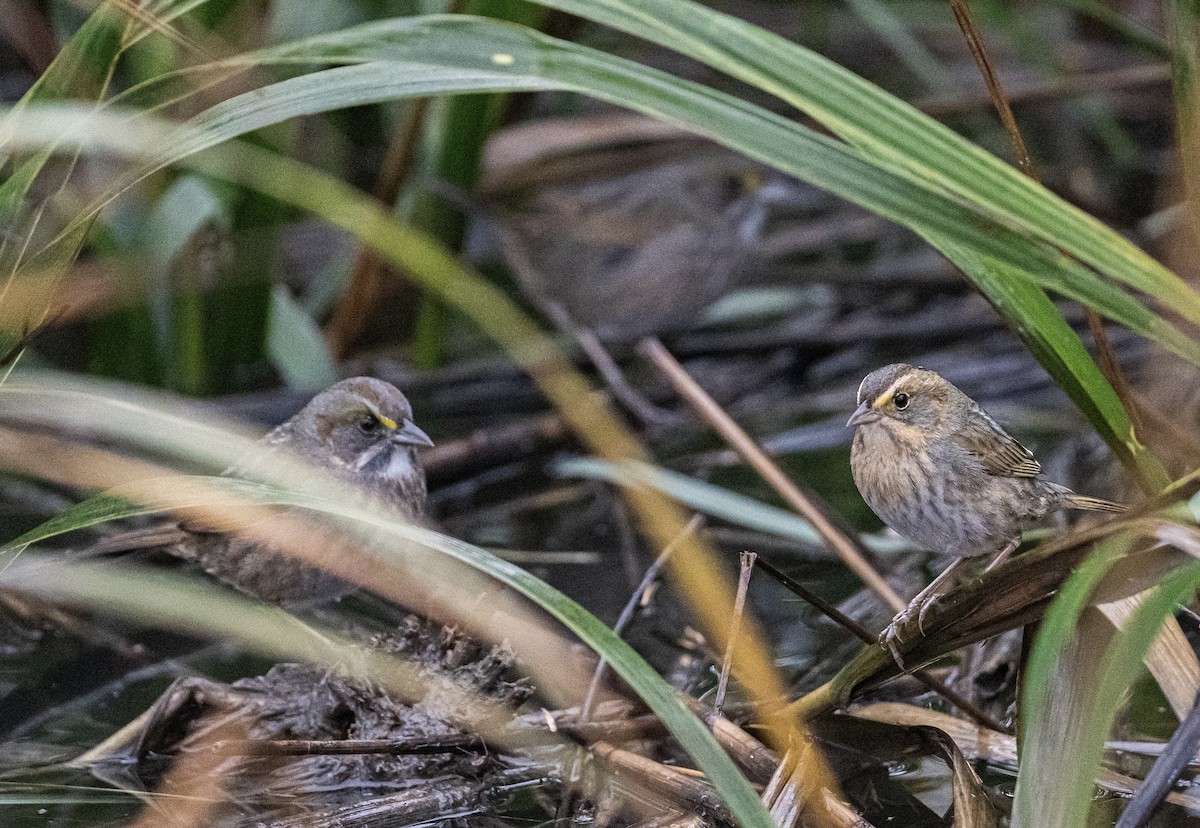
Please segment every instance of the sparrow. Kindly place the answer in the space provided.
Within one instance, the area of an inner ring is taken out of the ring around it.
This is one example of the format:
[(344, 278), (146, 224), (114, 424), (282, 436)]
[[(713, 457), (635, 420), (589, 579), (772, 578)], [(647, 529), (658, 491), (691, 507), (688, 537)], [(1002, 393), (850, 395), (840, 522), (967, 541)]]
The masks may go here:
[(764, 188), (763, 174), (746, 161), (737, 166), (727, 154), (693, 157), (573, 187), (549, 188), (538, 193), (519, 211), (504, 211), (498, 224), (502, 250), (524, 292), (557, 324), (587, 328), (604, 342), (624, 342), (680, 329), (747, 276), (757, 260), (757, 247), (773, 188)]
[[(521, 290), (559, 330), (575, 338), (620, 402), (646, 423), (675, 423), (677, 418), (659, 410), (629, 384), (608, 348), (684, 329), (733, 288), (746, 281), (762, 260), (758, 250), (771, 207), (790, 198), (795, 185), (771, 178), (763, 167), (726, 150), (700, 150), (650, 166), (538, 189), (517, 208), (487, 203), (482, 211)], [(464, 199), (450, 196), (466, 209)]]
[[(387, 382), (367, 377), (356, 377), (338, 382), (316, 396), (295, 415), (265, 435), (247, 459), (223, 473), (227, 476), (251, 476), (284, 456), (307, 464), (361, 493), (367, 502), (387, 505), (414, 522), (422, 517), (426, 495), (426, 480), (416, 449), (434, 445), (426, 433), (413, 422), (412, 408), (403, 393)], [(161, 547), (174, 556), (194, 562), (207, 573), (239, 591), (264, 600), (287, 605), (314, 603), (341, 597), (356, 589), (355, 585), (236, 533), (212, 531), (188, 522), (131, 531), (103, 541), (102, 553)]]
[[(862, 381), (857, 394), (858, 406), (846, 424), (854, 429), (850, 463), (854, 481), (867, 504), (889, 527), (920, 546), (957, 559), (920, 594), (902, 615), (925, 611), (933, 595), (966, 557), (991, 556), (988, 570), (1002, 563), (1019, 545), (1022, 531), (1054, 511), (1067, 508), (1121, 513), (1126, 507), (1104, 500), (1080, 495), (1065, 486), (1043, 479), (1041, 467), (1031, 452), (1010, 435), (972, 399), (935, 372), (899, 362), (873, 371)], [(893, 635), (900, 618), (888, 629)]]

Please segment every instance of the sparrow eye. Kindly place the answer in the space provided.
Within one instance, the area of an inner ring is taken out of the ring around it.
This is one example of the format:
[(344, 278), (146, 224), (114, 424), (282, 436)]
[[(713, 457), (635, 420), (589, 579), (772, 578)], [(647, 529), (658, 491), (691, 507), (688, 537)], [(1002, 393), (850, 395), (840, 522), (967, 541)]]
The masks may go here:
[(357, 427), (363, 434), (373, 434), (377, 433), (381, 425), (379, 421), (374, 416), (362, 417), (357, 423)]
[(904, 393), (896, 393), (893, 398), (893, 402), (897, 410), (903, 410), (907, 408), (909, 403), (909, 396)]

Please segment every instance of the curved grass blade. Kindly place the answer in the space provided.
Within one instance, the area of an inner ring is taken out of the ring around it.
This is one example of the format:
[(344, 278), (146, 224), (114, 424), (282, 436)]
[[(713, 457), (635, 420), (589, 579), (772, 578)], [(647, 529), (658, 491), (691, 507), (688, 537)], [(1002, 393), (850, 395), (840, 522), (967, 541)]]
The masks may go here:
[(1200, 321), (1200, 297), (1180, 278), (1093, 217), (1066, 202), (947, 127), (838, 64), (766, 30), (688, 0), (659, 0), (652, 9), (634, 0), (534, 0), (541, 3), (630, 33), (688, 56), (768, 92), (806, 112), (879, 165), (919, 185), (931, 187), (968, 202), (1003, 225), (1043, 241), (1122, 282), (1153, 295), (1192, 321)]
[(1045, 244), (996, 225), (989, 226), (979, 213), (933, 190), (924, 191), (862, 159), (844, 145), (733, 98), (539, 33), (483, 20), (455, 17), (380, 22), (256, 53), (253, 59), (266, 62), (361, 61), (388, 55), (456, 64), (459, 68), (394, 62), (348, 66), (298, 77), (217, 105), (188, 124), (189, 129), (163, 144), (163, 153), (146, 161), (148, 171), (261, 126), (337, 106), (375, 102), (407, 95), (484, 89), (569, 88), (673, 120), (915, 229), (948, 254), (1001, 309), (1118, 455), (1136, 465), (1152, 486), (1163, 482), (1133, 434), (1123, 407), (1072, 331), (1043, 296), (1036, 324), (1012, 314), (1012, 309), (1033, 298), (1021, 283), (1030, 281), (1080, 301), (1200, 365), (1200, 345), (1131, 296)]
[(238, 57), (238, 65), (339, 61), (358, 65), (304, 75), (222, 102), (189, 122), (171, 146), (146, 159), (147, 170), (157, 169), (227, 140), (288, 119), (337, 108), (434, 93), (557, 88), (578, 91), (677, 122), (927, 235), (965, 245), (1005, 262), (1036, 283), (1081, 302), (1198, 363), (1200, 350), (1189, 337), (1149, 310), (1129, 294), (1107, 284), (1054, 250), (1001, 227), (980, 227), (980, 212), (890, 175), (840, 143), (736, 99), (599, 52), (491, 20), (452, 16), (383, 21)]
[[(541, 388), (595, 453), (613, 459), (643, 456), (640, 447), (606, 407), (596, 404), (586, 383), (536, 327), (499, 288), (464, 270), (449, 252), (426, 235), (397, 223), (392, 216), (351, 186), (262, 149), (248, 145), (229, 143), (212, 152), (187, 157), (186, 165), (221, 179), (232, 180), (319, 216), (357, 236), (389, 262), (418, 277), (432, 291), (473, 318), (484, 333), (505, 347), (518, 363), (529, 370)], [(706, 547), (691, 539), (676, 554), (672, 571), (697, 614), (697, 620), (714, 640), (721, 641), (727, 628), (723, 608), (732, 605), (732, 594)], [(759, 637), (745, 636), (733, 666), (742, 684), (765, 700), (776, 698), (783, 692), (771, 660)], [(629, 499), (653, 542), (666, 545), (680, 533), (685, 522), (671, 502), (650, 490), (630, 491)], [(99, 145), (138, 156), (138, 145), (158, 147), (179, 133), (170, 128), (138, 133), (126, 119), (99, 131)], [(771, 733), (782, 743), (788, 735), (780, 727)], [(828, 778), (824, 771), (815, 771), (812, 779)]]
[[(651, 486), (692, 509), (734, 524), (808, 545), (822, 546), (822, 539), (806, 520), (791, 512), (771, 506), (744, 495), (665, 469), (638, 462), (616, 464), (592, 458), (569, 458), (555, 464), (554, 473), (564, 476), (597, 479), (623, 486)], [(885, 554), (893, 554), (910, 550), (911, 546), (907, 541), (884, 535), (861, 535), (861, 540), (873, 551)]]
[[(379, 510), (364, 510), (326, 500), (231, 479), (219, 478), (190, 478), (211, 491), (243, 497), (250, 493), (255, 504), (299, 507), (321, 512), (395, 539), (413, 542), (424, 550), (452, 558), (504, 584), (544, 609), (607, 661), (663, 721), (673, 735), (704, 772), (725, 801), (747, 828), (774, 828), (757, 795), (707, 728), (687, 707), (673, 690), (628, 644), (576, 602), (520, 568), (470, 544), (381, 515)], [(6, 549), (22, 548), (72, 530), (145, 513), (147, 507), (107, 493), (75, 505), (53, 520), (16, 538)], [(404, 566), (390, 554), (384, 554), (382, 562), (397, 579), (409, 577), (411, 566)], [(179, 501), (175, 507), (219, 504), (224, 501), (213, 498), (196, 497)], [(172, 617), (170, 604), (157, 611), (162, 620)], [(146, 606), (143, 600), (134, 600), (131, 607)], [(54, 592), (52, 582), (42, 588)], [(203, 628), (204, 618), (194, 619)], [(91, 600), (104, 603), (93, 594)]]

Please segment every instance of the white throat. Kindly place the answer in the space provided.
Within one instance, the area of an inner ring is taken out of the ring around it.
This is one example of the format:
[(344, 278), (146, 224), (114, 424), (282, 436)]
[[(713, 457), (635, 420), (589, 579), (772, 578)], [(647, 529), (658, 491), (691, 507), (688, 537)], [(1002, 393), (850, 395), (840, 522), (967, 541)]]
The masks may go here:
[(417, 474), (417, 470), (410, 456), (410, 452), (400, 447), (395, 447), (386, 465), (379, 473), (379, 477), (391, 481), (410, 480)]

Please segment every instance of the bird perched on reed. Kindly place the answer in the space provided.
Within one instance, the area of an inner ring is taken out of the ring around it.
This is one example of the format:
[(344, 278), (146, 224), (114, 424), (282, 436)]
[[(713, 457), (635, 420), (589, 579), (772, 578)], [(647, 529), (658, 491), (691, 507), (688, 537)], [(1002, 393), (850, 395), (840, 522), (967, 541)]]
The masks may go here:
[[(851, 469), (857, 487), (869, 506), (890, 528), (923, 547), (958, 559), (935, 579), (902, 614), (920, 613), (964, 558), (991, 555), (989, 570), (1005, 560), (1018, 547), (1023, 530), (1052, 512), (1065, 508), (1113, 512), (1125, 511), (1120, 504), (1076, 494), (1067, 487), (1044, 479), (1036, 458), (967, 395), (933, 371), (898, 362), (876, 370), (863, 379), (857, 394), (858, 406), (846, 425), (855, 428), (851, 453)], [(896, 620), (887, 634), (894, 635)]]
[[(392, 506), (404, 517), (415, 521), (423, 515), (427, 484), (416, 450), (433, 442), (413, 421), (412, 408), (403, 393), (387, 382), (367, 377), (356, 377), (339, 382), (314, 397), (302, 410), (259, 440), (259, 450), (226, 474), (252, 474), (286, 458), (290, 462), (300, 461), (312, 468), (314, 480), (323, 475), (348, 485), (371, 502)], [(164, 547), (171, 555), (194, 562), (209, 574), (240, 591), (265, 600), (285, 604), (311, 603), (340, 597), (355, 589), (355, 585), (242, 534), (204, 529), (189, 522), (131, 531), (102, 541), (90, 551), (101, 554)], [(298, 481), (296, 488), (305, 490), (305, 481)]]

